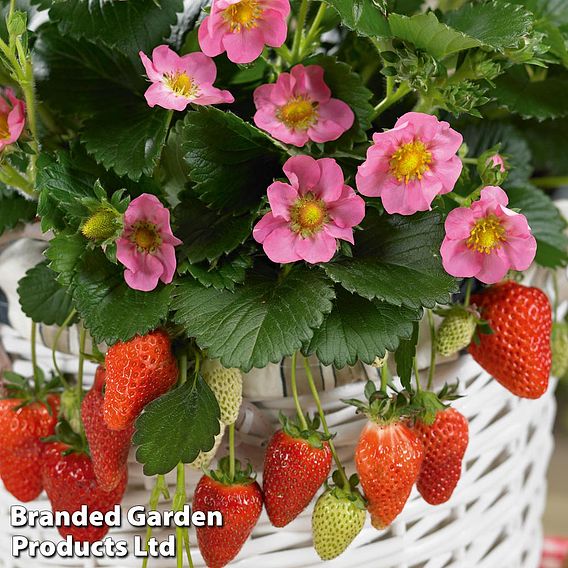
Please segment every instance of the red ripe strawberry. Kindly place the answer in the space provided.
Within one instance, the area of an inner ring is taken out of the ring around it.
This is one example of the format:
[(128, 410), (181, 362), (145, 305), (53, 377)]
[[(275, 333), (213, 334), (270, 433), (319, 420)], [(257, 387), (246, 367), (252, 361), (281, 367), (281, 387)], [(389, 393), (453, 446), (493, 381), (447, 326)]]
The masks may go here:
[(329, 443), (321, 438), (315, 430), (315, 427), (303, 432), (292, 422), (283, 420), (283, 429), (276, 432), (271, 439), (267, 448), (264, 462), (263, 489), (266, 509), (271, 523), (277, 527), (284, 527), (297, 517), (309, 504), (330, 473), (332, 458)]
[(220, 469), (216, 472), (211, 472), (212, 477), (205, 475), (200, 479), (195, 491), (193, 501), (193, 511), (201, 511), (205, 513), (212, 511), (220, 511), (223, 518), (223, 527), (196, 527), (199, 548), (207, 566), (211, 568), (222, 568), (235, 558), (250, 535), (261, 514), (263, 501), (261, 489), (258, 484), (251, 476), (250, 465), (248, 471), (239, 471), (238, 463), (236, 477), (231, 482), (228, 476), (228, 458), (223, 458), (218, 465)]
[(48, 395), (47, 399), (50, 409), (42, 402), (33, 402), (28, 404), (22, 399), (8, 399), (0, 400), (0, 474), (6, 488), (14, 497), (23, 502), (33, 501), (41, 494), (43, 487), (40, 468), (42, 449), (41, 439), (54, 434), (59, 408), (60, 400), (58, 395)]
[(424, 457), (417, 483), (418, 490), (426, 501), (434, 506), (449, 500), (461, 476), (462, 462), (469, 440), (468, 421), (461, 413), (451, 407), (436, 413), (436, 418), (430, 426), (421, 420), (417, 420), (414, 426), (414, 430), (419, 436), (424, 448)]
[[(112, 509), (121, 502), (127, 484), (127, 473), (125, 469), (118, 485), (110, 492), (103, 491), (97, 482), (91, 460), (86, 453), (63, 453), (70, 450), (70, 446), (59, 442), (54, 442), (45, 445), (43, 455), (42, 468), (43, 484), (51, 503), (53, 512), (62, 511), (72, 513), (80, 510), (82, 505), (86, 505), (89, 513), (93, 511), (100, 511), (104, 514)], [(108, 532), (108, 526), (95, 527), (91, 525), (85, 527), (67, 526), (58, 527), (60, 535), (65, 539), (69, 534), (78, 542), (94, 542), (103, 538)]]
[(355, 462), (360, 481), (366, 496), (373, 526), (378, 529), (383, 529), (389, 526), (402, 510), (418, 477), (423, 458), (424, 450), (418, 436), (401, 421), (396, 421), (380, 424), (370, 420), (363, 429), (355, 451)]
[(130, 426), (136, 419), (146, 405), (166, 392), (175, 385), (178, 375), (178, 369), (176, 360), (172, 353), (170, 339), (165, 331), (157, 330), (143, 336), (137, 336), (128, 342), (118, 342), (108, 350), (105, 359), (105, 366), (107, 371), (106, 390), (104, 400), (104, 419), (110, 429), (123, 430)]
[(520, 397), (535, 399), (543, 395), (547, 391), (551, 365), (551, 352), (550, 341), (552, 326), (552, 318), (550, 302), (544, 292), (537, 288), (525, 286), (508, 281), (489, 288), (479, 295), (472, 296), (472, 302), (480, 308), (482, 318), (487, 321), (493, 332), (492, 334), (479, 334), (479, 343), (472, 342), (468, 350), (477, 362), (511, 392)]
[(127, 462), (128, 454), (134, 429), (133, 424), (120, 432), (109, 429), (104, 420), (103, 411), (104, 400), (103, 394), (106, 372), (103, 366), (99, 366), (96, 372), (94, 385), (83, 400), (81, 407), (81, 415), (86, 437), (88, 442), (95, 475), (100, 488), (104, 491), (111, 491), (118, 485), (123, 477)]

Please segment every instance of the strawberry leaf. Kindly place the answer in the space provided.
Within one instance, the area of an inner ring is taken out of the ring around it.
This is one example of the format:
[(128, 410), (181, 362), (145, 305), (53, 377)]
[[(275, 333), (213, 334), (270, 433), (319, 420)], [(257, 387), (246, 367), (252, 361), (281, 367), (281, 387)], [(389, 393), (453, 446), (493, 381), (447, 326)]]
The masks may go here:
[(413, 331), (411, 338), (410, 339), (401, 341), (399, 347), (395, 353), (395, 359), (397, 368), (397, 372), (400, 378), (401, 383), (406, 390), (411, 390), (411, 378), (413, 366), (413, 360), (416, 354), (416, 347), (418, 340), (419, 328), (418, 323), (414, 322)]
[(18, 224), (22, 222), (28, 222), (34, 219), (36, 214), (37, 206), (36, 202), (25, 198), (16, 192), (6, 189), (0, 189), (0, 236), (5, 231), (13, 228)]
[(220, 410), (215, 396), (202, 377), (198, 376), (194, 381), (189, 381), (150, 403), (136, 421), (136, 431), (132, 442), (137, 447), (136, 458), (144, 467), (144, 475), (166, 474), (174, 469), (178, 463), (192, 463), (200, 453), (211, 450), (215, 442), (215, 437), (220, 431)]
[(296, 266), (287, 276), (281, 278), (256, 272), (247, 279), (244, 285), (235, 288), (234, 292), (205, 287), (195, 280), (187, 280), (176, 287), (172, 303), (175, 321), (183, 327), (188, 336), (195, 336), (200, 348), (207, 349), (211, 358), (219, 358), (225, 367), (236, 367), (246, 371), (254, 367), (264, 367), (270, 362), (277, 362), (301, 348), (313, 335), (313, 329), (321, 325), (325, 315), (331, 311), (334, 292), (332, 283), (319, 271)]

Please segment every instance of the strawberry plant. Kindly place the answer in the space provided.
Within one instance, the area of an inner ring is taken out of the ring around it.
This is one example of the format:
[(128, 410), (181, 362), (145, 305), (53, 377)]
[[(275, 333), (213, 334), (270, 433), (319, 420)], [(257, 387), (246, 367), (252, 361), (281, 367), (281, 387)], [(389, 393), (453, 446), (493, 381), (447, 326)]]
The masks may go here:
[[(434, 394), (436, 352), (451, 357), (465, 351), (517, 397), (538, 398), (547, 390), (551, 366), (552, 309), (544, 292), (513, 282), (533, 264), (550, 271), (568, 265), (567, 225), (548, 192), (568, 183), (565, 160), (568, 74), (568, 6), (553, 0), (438, 0), (434, 9), (414, 0), (218, 0), (189, 4), (180, 0), (3, 2), (0, 49), (0, 234), (24, 223), (37, 223), (46, 237), (45, 260), (27, 272), (18, 285), (21, 308), (32, 321), (33, 380), (7, 373), (0, 408), (0, 477), (18, 499), (32, 500), (45, 488), (55, 510), (74, 510), (82, 501), (108, 509), (120, 500), (126, 484), (126, 460), (131, 441), (146, 474), (158, 476), (149, 508), (168, 496), (164, 475), (178, 471), (172, 509), (181, 510), (186, 501), (185, 465), (208, 468), (227, 429), (230, 454), (200, 480), (193, 503), (198, 510), (215, 504), (229, 515), (223, 529), (200, 528), (197, 543), (210, 566), (224, 566), (238, 554), (265, 505), (275, 527), (290, 524), (322, 489), (312, 519), (315, 549), (323, 560), (337, 557), (360, 533), (368, 509), (375, 527), (386, 528), (401, 512), (415, 483), (428, 503), (443, 503), (456, 490), (468, 437), (466, 419), (449, 405), (456, 396), (452, 385)], [(292, 356), (296, 420), (287, 417), (268, 445), (262, 484), (235, 459), (235, 437), (243, 395), (243, 374)], [(340, 368), (360, 362), (381, 367), (381, 385), (367, 384), (366, 402), (348, 401), (369, 418), (354, 451), (359, 478), (349, 477), (338, 455), (306, 357)], [(54, 380), (46, 380), (35, 359), (37, 324), (80, 329), (80, 356), (76, 382), (60, 372), (54, 350)], [(430, 327), (432, 351), (427, 387), (423, 388), (415, 368), (419, 327), (421, 319)], [(295, 364), (301, 356), (318, 416), (307, 419), (297, 394)], [(555, 322), (553, 371), (566, 374), (564, 323)], [(83, 362), (87, 357), (105, 364), (92, 391), (83, 390)], [(177, 528), (178, 566), (191, 551), (187, 531)], [(72, 534), (89, 541), (106, 533), (88, 528)], [(88, 482), (87, 490), (65, 482), (79, 472)], [(444, 318), (437, 331), (433, 313)]]

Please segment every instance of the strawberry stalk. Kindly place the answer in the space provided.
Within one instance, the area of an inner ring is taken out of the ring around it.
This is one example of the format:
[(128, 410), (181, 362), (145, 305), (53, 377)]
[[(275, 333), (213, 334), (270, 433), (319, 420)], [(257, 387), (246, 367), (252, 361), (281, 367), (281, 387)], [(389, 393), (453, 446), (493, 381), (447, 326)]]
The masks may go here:
[(343, 466), (337, 454), (332, 438), (321, 403), (320, 397), (314, 382), (313, 376), (309, 364), (308, 359), (304, 356), (304, 366), (311, 392), (315, 402), (324, 432), (329, 437), (328, 441), (330, 449), (340, 475), (343, 485), (344, 490), (349, 493), (351, 492), (351, 487)]
[[(433, 315), (431, 310), (427, 310), (427, 314), (430, 334), (431, 343), (430, 364), (429, 372), (428, 377), (427, 390), (431, 390), (435, 373), (436, 359), (436, 333)], [(471, 286), (468, 286), (469, 291), (470, 290)]]
[(234, 423), (229, 425), (229, 474), (231, 483), (233, 483), (235, 478), (235, 427)]
[(57, 374), (60, 378), (65, 388), (68, 386), (66, 381), (58, 365), (57, 360), (56, 353), (58, 344), (62, 334), (68, 327), (70, 323), (78, 312), (73, 308), (57, 331), (53, 341), (51, 350), (53, 366)]
[(470, 303), (470, 299), (471, 295), (473, 280), (469, 278), (466, 285), (466, 289), (464, 303), (464, 307), (468, 307)]
[(83, 394), (83, 385), (84, 365), (85, 353), (86, 333), (86, 329), (81, 324), (80, 328), (79, 351), (78, 371), (77, 380), (77, 386), (78, 400), (81, 401)]
[[(185, 484), (185, 468), (184, 464), (180, 462), (177, 466), (176, 487), (176, 491), (173, 498), (173, 511), (178, 512), (182, 511), (187, 499)], [(177, 568), (183, 568), (184, 544), (189, 541), (185, 533), (189, 532), (187, 528), (176, 526), (176, 549)], [(193, 567), (191, 552), (187, 546), (186, 551), (190, 566)]]
[[(166, 484), (164, 475), (158, 475), (152, 491), (149, 502), (149, 511), (156, 511), (158, 507), (160, 496), (162, 496), (166, 499), (170, 498), (167, 484)], [(152, 536), (153, 528), (149, 524), (146, 529), (145, 544), (144, 550), (147, 552), (149, 549), (149, 543)], [(147, 556), (143, 559), (142, 568), (147, 568), (149, 557)]]
[(416, 386), (416, 390), (417, 394), (421, 393), (422, 389), (420, 379), (419, 369), (418, 368), (417, 358), (416, 355), (413, 359), (413, 365), (415, 378)]
[(31, 354), (33, 370), (33, 374), (35, 390), (36, 394), (40, 392), (41, 385), (39, 375), (37, 369), (36, 339), (37, 333), (37, 325), (35, 321), (32, 321), (31, 334)]
[(297, 354), (298, 353), (294, 352), (291, 363), (292, 367), (291, 374), (291, 385), (292, 393), (294, 401), (299, 422), (303, 430), (308, 430), (308, 425), (305, 418), (299, 401), (297, 389), (296, 374), (296, 366)]
[(386, 395), (388, 383), (388, 371), (387, 364), (385, 361), (385, 363), (381, 369), (381, 392), (385, 393)]

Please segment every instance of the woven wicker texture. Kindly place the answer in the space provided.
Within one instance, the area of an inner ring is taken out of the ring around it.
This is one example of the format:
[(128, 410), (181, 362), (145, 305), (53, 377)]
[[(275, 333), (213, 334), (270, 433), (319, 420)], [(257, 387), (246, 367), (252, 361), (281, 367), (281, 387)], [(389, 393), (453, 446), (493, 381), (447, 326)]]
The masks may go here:
[[(324, 565), (332, 567), (413, 568), (538, 568), (543, 543), (541, 521), (546, 493), (546, 471), (553, 444), (551, 431), (555, 412), (553, 384), (545, 396), (536, 401), (522, 400), (511, 395), (467, 356), (438, 368), (437, 382), (461, 380), (461, 389), (468, 394), (454, 405), (470, 419), (470, 443), (466, 456), (463, 476), (451, 500), (438, 508), (427, 505), (414, 490), (405, 509), (389, 530), (379, 533), (368, 524), (343, 556)], [(250, 540), (232, 565), (243, 568), (305, 568), (323, 565), (311, 547), (310, 524), (311, 511), (307, 510), (285, 529), (273, 529), (264, 512)], [(0, 566), (10, 568), (67, 566), (74, 567), (139, 567), (142, 559), (67, 559), (11, 558), (11, 536), (22, 533), (33, 540), (60, 540), (54, 529), (14, 529), (9, 524), (9, 507), (17, 502), (2, 489), (0, 493)], [(268, 437), (275, 427), (279, 411), (294, 412), (291, 398), (279, 398), (272, 401), (245, 402), (237, 426), (237, 452), (240, 457), (248, 457), (259, 472), (262, 468), (263, 451)], [(339, 453), (349, 470), (353, 471), (352, 452), (364, 420), (342, 403), (340, 399), (360, 396), (362, 383), (352, 383), (321, 394), (331, 429), (337, 432), (336, 442)], [(145, 477), (131, 455), (129, 488), (123, 502), (124, 509), (146, 503), (153, 480)], [(26, 358), (28, 344), (7, 327), (0, 327), (5, 346), (12, 355), (20, 355), (14, 366), (18, 372), (28, 372), (32, 369)], [(116, 540), (130, 540), (140, 530), (123, 523), (122, 528), (111, 531), (110, 536)], [(151, 559), (150, 566), (157, 568), (174, 568), (174, 559)], [(43, 497), (28, 505), (29, 509), (47, 510), (50, 504)], [(188, 468), (188, 490), (190, 494), (200, 474)], [(39, 363), (49, 368), (49, 351), (39, 348)], [(74, 357), (61, 356), (61, 365), (71, 371), (74, 367)], [(314, 410), (313, 404), (307, 395), (301, 400), (305, 409)], [(197, 567), (204, 565), (195, 546), (192, 553)], [(164, 539), (169, 534), (167, 530), (157, 530), (154, 535)], [(95, 367), (89, 366), (86, 372), (91, 376)], [(227, 450), (223, 442), (219, 456)]]

